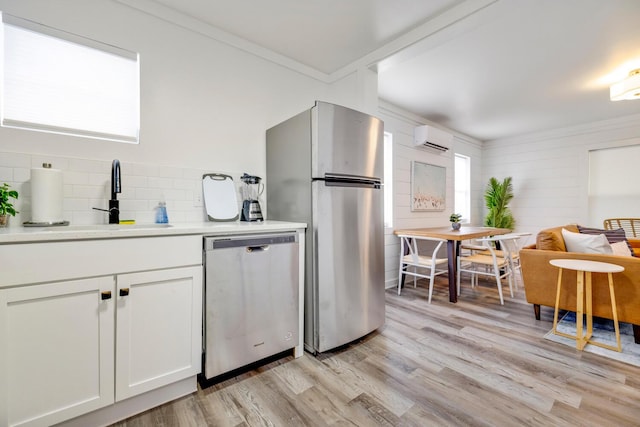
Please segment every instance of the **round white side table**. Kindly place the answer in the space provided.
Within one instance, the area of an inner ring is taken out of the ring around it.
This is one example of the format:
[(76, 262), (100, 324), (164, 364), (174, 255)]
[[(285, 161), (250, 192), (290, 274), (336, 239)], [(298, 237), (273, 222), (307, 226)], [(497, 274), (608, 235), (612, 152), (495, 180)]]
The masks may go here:
[[(588, 343), (608, 349), (621, 352), (621, 345), (616, 302), (612, 274), (624, 271), (624, 267), (609, 263), (576, 259), (552, 259), (550, 264), (559, 268), (556, 296), (553, 329), (553, 334), (575, 339), (577, 350), (583, 350), (586, 344)], [(617, 347), (591, 340), (593, 332), (592, 307), (592, 282), (591, 273), (607, 273)], [(558, 315), (563, 269), (577, 271), (576, 287), (576, 335), (574, 336), (557, 331)], [(587, 332), (583, 334), (583, 314), (586, 314)], [(583, 308), (586, 300), (586, 310)]]

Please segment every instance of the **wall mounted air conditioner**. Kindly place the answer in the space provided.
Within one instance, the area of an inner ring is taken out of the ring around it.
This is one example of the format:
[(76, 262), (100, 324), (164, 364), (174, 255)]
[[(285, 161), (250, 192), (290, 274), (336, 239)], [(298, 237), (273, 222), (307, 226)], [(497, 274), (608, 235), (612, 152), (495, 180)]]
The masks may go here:
[(452, 147), (453, 135), (437, 128), (427, 125), (419, 126), (414, 129), (414, 145), (425, 148), (435, 152), (444, 153), (448, 151)]

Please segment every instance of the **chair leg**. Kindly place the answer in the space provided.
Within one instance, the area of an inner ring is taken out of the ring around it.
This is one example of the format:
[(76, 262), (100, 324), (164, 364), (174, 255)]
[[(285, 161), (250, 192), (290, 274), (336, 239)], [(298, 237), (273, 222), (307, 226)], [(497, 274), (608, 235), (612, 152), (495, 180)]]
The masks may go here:
[(511, 298), (515, 297), (514, 296), (513, 291), (513, 270), (510, 265), (505, 266), (505, 270), (508, 282)]
[(430, 280), (429, 285), (428, 304), (432, 303), (431, 302), (433, 289), (434, 277), (434, 269), (431, 269)]
[(397, 294), (400, 295), (401, 293), (402, 282), (403, 272), (403, 267), (401, 262), (399, 269), (398, 284)]
[(495, 277), (496, 277), (498, 291), (499, 293), (500, 301), (501, 305), (504, 305), (503, 295), (499, 271), (496, 271)]

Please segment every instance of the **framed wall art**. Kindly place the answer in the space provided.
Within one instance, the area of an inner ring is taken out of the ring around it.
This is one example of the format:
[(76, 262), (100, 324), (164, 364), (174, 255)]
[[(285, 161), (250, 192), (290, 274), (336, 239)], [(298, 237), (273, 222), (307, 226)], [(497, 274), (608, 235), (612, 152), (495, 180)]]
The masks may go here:
[(416, 161), (413, 161), (411, 175), (411, 211), (443, 211), (446, 207), (446, 169), (445, 167), (428, 164)]

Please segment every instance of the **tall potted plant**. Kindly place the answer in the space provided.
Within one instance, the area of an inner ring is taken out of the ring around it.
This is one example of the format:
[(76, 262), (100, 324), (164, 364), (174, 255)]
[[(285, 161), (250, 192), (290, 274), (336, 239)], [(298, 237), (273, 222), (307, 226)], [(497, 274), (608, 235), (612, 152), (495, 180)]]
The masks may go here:
[(512, 177), (507, 177), (501, 182), (494, 177), (489, 180), (484, 196), (488, 213), (485, 219), (485, 225), (490, 227), (505, 228), (513, 230), (515, 225), (515, 220), (508, 206), (509, 203), (514, 197), (512, 182)]
[(10, 199), (18, 199), (18, 192), (15, 190), (11, 190), (9, 184), (5, 183), (0, 187), (0, 227), (7, 227), (9, 215), (14, 216), (17, 212), (14, 207)]

